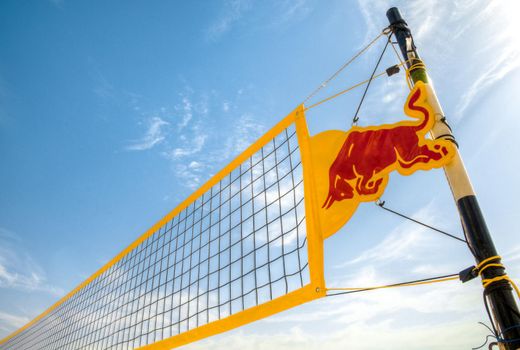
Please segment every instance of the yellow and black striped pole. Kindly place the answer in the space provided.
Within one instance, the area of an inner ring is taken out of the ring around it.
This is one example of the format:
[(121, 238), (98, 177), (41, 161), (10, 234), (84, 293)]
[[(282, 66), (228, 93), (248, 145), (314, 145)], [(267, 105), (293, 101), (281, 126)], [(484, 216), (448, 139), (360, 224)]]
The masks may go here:
[[(469, 247), (477, 262), (474, 273), (481, 276), (484, 288), (484, 300), (492, 316), (498, 342), (502, 349), (513, 350), (520, 349), (520, 314), (513, 295), (511, 283), (495, 247), (479, 205), (474, 191), (458, 150), (454, 158), (444, 169), (456, 203)], [(409, 28), (397, 8), (393, 7), (386, 12), (390, 25), (406, 62), (409, 74), (409, 79), (414, 83), (421, 81), (428, 83), (429, 79), (424, 65), (418, 54)], [(436, 139), (442, 138), (450, 140), (457, 144), (443, 112), (432, 85), (427, 83), (429, 91), (429, 103), (435, 112), (436, 122), (431, 132), (432, 137)]]

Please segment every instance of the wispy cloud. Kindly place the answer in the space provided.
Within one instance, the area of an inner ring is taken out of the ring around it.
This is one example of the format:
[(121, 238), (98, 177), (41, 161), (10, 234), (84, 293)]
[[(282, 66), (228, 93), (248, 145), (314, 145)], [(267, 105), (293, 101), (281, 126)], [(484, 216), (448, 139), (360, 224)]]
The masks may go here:
[(223, 157), (226, 159), (238, 154), (243, 151), (253, 142), (265, 132), (265, 126), (255, 121), (252, 115), (246, 113), (239, 117), (239, 118), (234, 125), (229, 138), (227, 139), (223, 153)]
[[(143, 137), (133, 141), (124, 148), (129, 151), (139, 151), (152, 149), (169, 162), (172, 170), (178, 180), (177, 184), (192, 190), (197, 188), (229, 160), (244, 150), (265, 131), (264, 125), (256, 121), (253, 113), (249, 111), (250, 102), (245, 102), (249, 97), (244, 95), (244, 91), (249, 91), (252, 86), (237, 89), (231, 96), (222, 96), (216, 91), (197, 91), (186, 85), (172, 104), (151, 110), (141, 105), (145, 97), (133, 95), (130, 104), (145, 122), (139, 122), (139, 126), (146, 126)], [(241, 103), (246, 103), (246, 110), (239, 107)], [(165, 195), (165, 200), (169, 200), (173, 196)], [(216, 114), (222, 119), (213, 118)], [(218, 126), (215, 120), (221, 120)]]
[[(234, 96), (222, 98), (215, 92), (208, 94), (195, 92), (190, 88), (186, 88), (186, 92), (180, 93), (181, 101), (173, 108), (177, 127), (169, 129), (169, 134), (162, 148), (161, 154), (171, 162), (173, 170), (182, 184), (190, 189), (197, 188), (230, 159), (245, 149), (265, 131), (264, 126), (257, 122), (252, 114), (244, 111), (238, 118), (233, 115), (238, 109), (236, 102), (244, 92), (241, 88)], [(225, 127), (221, 125), (215, 125), (212, 118), (207, 118), (214, 113), (222, 113), (226, 114), (230, 121)]]
[(520, 260), (520, 245), (516, 245), (518, 246), (512, 248), (503, 255), (505, 260), (511, 262), (515, 262), (515, 266), (516, 264), (517, 266), (516, 262)]
[(459, 118), (463, 116), (468, 108), (472, 106), (477, 97), (482, 96), (482, 93), (499, 83), (510, 73), (520, 67), (520, 40), (517, 34), (519, 27), (515, 11), (511, 11), (510, 7), (501, 2), (490, 2), (481, 7), (479, 16), (472, 20), (464, 21), (469, 24), (464, 27), (464, 33), (466, 36), (461, 35), (461, 38), (465, 38), (478, 29), (484, 39), (479, 41), (480, 45), (474, 56), (473, 64), (471, 68), (475, 72), (474, 76), (474, 80), (469, 82), (466, 92), (463, 94), (457, 107), (457, 115)]
[(199, 168), (190, 165), (191, 160), (200, 161), (198, 154), (203, 151), (207, 144), (210, 134), (207, 130), (206, 118), (210, 110), (208, 95), (202, 93), (198, 94), (187, 85), (178, 95), (178, 99), (174, 104), (162, 106), (151, 111), (146, 106), (142, 107), (143, 97), (132, 94), (130, 103), (133, 108), (145, 121), (138, 124), (146, 127), (144, 134), (140, 139), (134, 140), (124, 148), (129, 151), (155, 150), (172, 164), (172, 169), (182, 184), (189, 188), (193, 188), (199, 181), (199, 175), (188, 176)]
[[(476, 97), (480, 95), (481, 92), (486, 90), (498, 83), (512, 71), (520, 67), (520, 58), (519, 60), (520, 50), (517, 48), (512, 47), (502, 50), (495, 58), (495, 59), (488, 62), (480, 69), (480, 74), (476, 76), (475, 80), (467, 87), (467, 91), (462, 95), (457, 110), (457, 116), (461, 117), (472, 104)], [(491, 47), (496, 45), (489, 45), (491, 51)]]
[(283, 25), (292, 22), (298, 22), (304, 20), (311, 13), (313, 9), (308, 0), (284, 0), (276, 3), (276, 8), (275, 12), (277, 15), (272, 20), (272, 25)]
[(132, 151), (138, 151), (147, 150), (152, 148), (156, 145), (162, 142), (165, 138), (164, 127), (170, 124), (159, 117), (152, 117), (147, 121), (148, 126), (145, 134), (142, 138), (138, 140), (134, 140), (131, 144), (126, 147), (127, 150)]
[(96, 96), (102, 99), (112, 99), (116, 98), (116, 91), (114, 87), (110, 81), (106, 77), (95, 65), (93, 59), (89, 59), (90, 64), (93, 66), (91, 74), (93, 80), (95, 84), (92, 90)]
[(178, 163), (175, 167), (175, 172), (176, 176), (182, 180), (186, 186), (193, 190), (194, 190), (201, 186), (205, 174), (204, 172), (210, 167), (200, 162), (196, 161), (192, 161), (186, 164), (184, 163)]
[(16, 234), (4, 228), (0, 228), (0, 288), (12, 289), (24, 291), (38, 291), (57, 296), (64, 294), (62, 289), (48, 284), (43, 269), (34, 261), (30, 255), (26, 253), (21, 245), (21, 240)]
[(182, 102), (182, 118), (179, 124), (178, 125), (179, 129), (181, 129), (187, 126), (192, 119), (193, 117), (192, 104), (189, 98), (187, 97), (183, 97)]
[(245, 12), (249, 11), (251, 9), (252, 3), (250, 0), (228, 0), (225, 4), (223, 12), (219, 15), (217, 19), (213, 22), (207, 30), (206, 36), (209, 40), (216, 41), (226, 33), (231, 30), (232, 26), (238, 22), (243, 16)]
[(6, 312), (0, 311), (0, 330), (6, 332), (4, 333), (8, 333), (23, 326), (29, 322), (30, 320), (28, 317), (15, 315)]
[[(427, 234), (425, 228), (410, 222), (403, 222), (390, 232), (386, 238), (377, 245), (362, 252), (356, 257), (334, 267), (343, 268), (350, 265), (367, 263), (376, 264), (388, 264), (394, 261), (412, 260), (420, 258), (425, 249), (430, 245), (433, 237)], [(425, 222), (435, 222), (435, 218), (432, 208), (431, 204), (420, 209), (411, 216)]]
[[(438, 0), (408, 2), (400, 4), (400, 10), (405, 15), (428, 66), (439, 75), (449, 76), (455, 102), (452, 114), (456, 121), (461, 119), (466, 113), (471, 108), (484, 96), (484, 92), (501, 83), (508, 74), (520, 67), (520, 40), (517, 34), (519, 28), (515, 13), (506, 2), (485, 2), (477, 0), (469, 0), (450, 2)], [(393, 4), (389, 1), (370, 2), (359, 0), (358, 4), (367, 26), (367, 41), (388, 24), (385, 17), (381, 15)], [(462, 61), (465, 67), (461, 68)]]
[[(237, 155), (244, 150), (265, 131), (265, 127), (261, 124), (255, 121), (251, 114), (245, 114), (239, 117), (231, 128), (219, 131), (218, 135), (214, 135), (220, 140), (211, 139), (211, 144), (217, 140), (218, 147), (206, 150), (209, 147), (208, 140), (212, 137), (199, 127), (193, 127), (188, 134), (182, 134), (177, 141), (183, 145), (180, 147), (176, 147), (164, 153), (167, 158), (172, 161), (176, 175), (189, 189), (196, 189), (216, 171), (219, 165)], [(227, 140), (223, 143), (219, 142), (223, 139)]]
[(205, 133), (195, 132), (190, 138), (180, 136), (182, 137), (178, 138), (184, 143), (183, 147), (177, 147), (163, 154), (171, 160), (177, 160), (185, 157), (194, 155), (200, 152), (203, 148), (206, 142), (207, 136)]
[(228, 112), (230, 109), (230, 103), (228, 101), (224, 101), (222, 104), (222, 109), (224, 112)]
[[(464, 309), (471, 302), (478, 302), (470, 299), (466, 301), (461, 298), (460, 287), (451, 284), (445, 288), (425, 287), (420, 290), (398, 290), (348, 297), (340, 297), (319, 302), (319, 309), (309, 305), (300, 308), (306, 312), (293, 310), (264, 321), (256, 327), (257, 332), (239, 330), (230, 335), (213, 338), (191, 345), (191, 349), (213, 349), (218, 350), (259, 349), (258, 344), (262, 344), (261, 349), (358, 349), (376, 349), (380, 348), (403, 349), (425, 349), (424, 344), (428, 344), (427, 349), (445, 349), (448, 343), (452, 349), (464, 349), (485, 337), (483, 330), (468, 321), (468, 315)], [(412, 315), (419, 315), (429, 315), (443, 320), (439, 322), (422, 322)], [(447, 312), (454, 313), (459, 316), (457, 320), (444, 320), (442, 315)], [(447, 300), (449, 308), (444, 307)], [(269, 325), (277, 320), (278, 324)]]

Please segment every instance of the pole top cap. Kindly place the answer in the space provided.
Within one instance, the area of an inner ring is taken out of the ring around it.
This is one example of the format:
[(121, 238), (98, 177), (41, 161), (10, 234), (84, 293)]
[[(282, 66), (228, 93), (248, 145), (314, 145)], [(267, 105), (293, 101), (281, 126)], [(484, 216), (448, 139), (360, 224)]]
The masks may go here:
[(386, 13), (386, 15), (391, 25), (403, 24), (408, 25), (402, 17), (398, 8), (397, 7), (393, 7), (389, 9), (388, 9)]

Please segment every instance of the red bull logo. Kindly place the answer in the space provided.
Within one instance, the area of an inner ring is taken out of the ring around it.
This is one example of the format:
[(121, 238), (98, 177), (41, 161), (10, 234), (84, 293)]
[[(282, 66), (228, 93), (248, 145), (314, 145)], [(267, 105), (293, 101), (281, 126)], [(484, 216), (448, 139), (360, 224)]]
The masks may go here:
[[(445, 139), (433, 140), (425, 137), (435, 122), (433, 112), (427, 101), (427, 91), (425, 83), (418, 83), (411, 92), (405, 104), (405, 113), (414, 119), (386, 125), (363, 127), (356, 126), (347, 132), (329, 131), (316, 135), (311, 139), (314, 164), (320, 174), (316, 185), (322, 220), (341, 221), (341, 226), (347, 221), (356, 209), (360, 202), (374, 201), (383, 194), (391, 172), (396, 171), (403, 175), (410, 175), (416, 171), (442, 167), (452, 158), (455, 152), (453, 144)], [(320, 181), (324, 176), (328, 181)]]

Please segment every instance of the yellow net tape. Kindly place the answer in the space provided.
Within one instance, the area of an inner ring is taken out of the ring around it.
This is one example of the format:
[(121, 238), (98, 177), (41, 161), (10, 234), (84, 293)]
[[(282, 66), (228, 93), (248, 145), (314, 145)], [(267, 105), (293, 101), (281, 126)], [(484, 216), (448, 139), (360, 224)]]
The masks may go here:
[(248, 323), (314, 299), (324, 296), (323, 265), (323, 242), (315, 226), (313, 206), (307, 204), (313, 197), (310, 187), (312, 177), (308, 147), (309, 139), (302, 105), (286, 117), (170, 213), (98, 271), (42, 314), (1, 342), (0, 349), (123, 349), (134, 348), (167, 349), (183, 345)]

